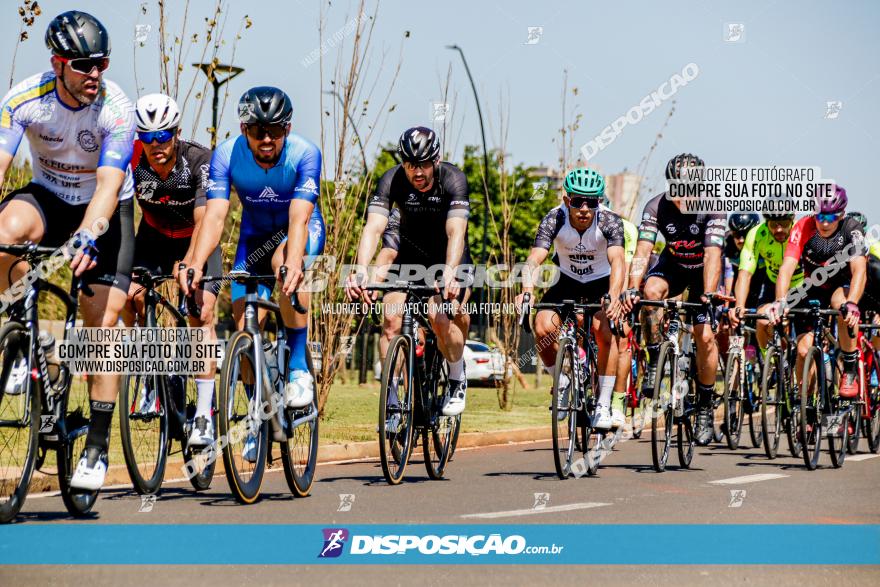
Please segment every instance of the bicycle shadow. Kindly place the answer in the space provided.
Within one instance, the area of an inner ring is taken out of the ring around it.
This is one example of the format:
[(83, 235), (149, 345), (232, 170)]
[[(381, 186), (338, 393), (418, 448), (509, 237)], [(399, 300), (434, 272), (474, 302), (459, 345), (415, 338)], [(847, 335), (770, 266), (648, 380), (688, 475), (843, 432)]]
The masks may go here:
[(558, 476), (554, 473), (543, 471), (544, 472), (524, 471), (508, 471), (506, 472), (492, 472), (483, 474), (484, 477), (521, 477), (530, 476), (535, 480), (558, 479)]
[[(338, 481), (357, 481), (362, 482), (365, 487), (380, 486), (387, 486), (388, 484), (381, 471), (381, 466), (377, 461), (373, 467), (378, 472), (374, 475), (365, 475), (361, 474), (326, 476), (315, 480), (315, 483), (332, 483)], [(450, 479), (444, 478), (437, 480), (432, 479), (425, 474), (421, 475), (411, 475), (412, 470), (424, 470), (424, 460), (410, 460), (407, 466), (407, 470), (401, 484), (406, 484), (442, 481), (446, 483)], [(365, 462), (349, 462), (336, 464), (333, 467), (359, 466), (363, 466)]]

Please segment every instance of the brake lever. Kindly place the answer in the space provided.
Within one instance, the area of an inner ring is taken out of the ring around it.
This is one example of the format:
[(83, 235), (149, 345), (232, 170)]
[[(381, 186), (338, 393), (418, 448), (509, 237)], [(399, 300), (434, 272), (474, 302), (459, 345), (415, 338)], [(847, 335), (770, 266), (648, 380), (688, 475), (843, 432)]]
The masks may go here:
[(531, 294), (527, 292), (524, 293), (521, 307), (520, 326), (527, 334), (532, 332), (530, 321), (531, 303)]

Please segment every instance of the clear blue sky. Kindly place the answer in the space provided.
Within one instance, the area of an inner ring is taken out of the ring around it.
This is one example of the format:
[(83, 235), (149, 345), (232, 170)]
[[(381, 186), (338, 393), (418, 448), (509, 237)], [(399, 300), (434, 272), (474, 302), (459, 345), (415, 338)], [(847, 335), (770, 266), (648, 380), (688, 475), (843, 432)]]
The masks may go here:
[[(880, 154), (880, 113), (877, 108), (880, 79), (879, 3), (868, 0), (839, 2), (747, 1), (713, 2), (519, 2), (447, 0), (441, 3), (394, 0), (380, 3), (371, 67), (378, 68), (381, 51), (387, 50), (386, 67), (393, 65), (405, 30), (403, 66), (391, 101), (396, 107), (382, 133), (367, 148), (392, 140), (407, 126), (429, 123), (431, 102), (440, 101), (441, 81), (452, 63), (453, 147), (479, 143), (479, 131), (472, 96), (458, 56), (443, 46), (455, 42), (464, 48), (491, 126), (490, 147), (497, 145), (499, 105), (503, 95), (509, 119), (507, 150), (517, 162), (554, 164), (559, 154), (554, 140), (562, 119), (560, 97), (564, 68), (569, 71), (569, 84), (580, 88), (576, 103), (584, 118), (575, 139), (576, 150), (690, 61), (700, 66), (700, 76), (677, 93), (677, 107), (647, 174), (657, 178), (664, 161), (677, 151), (695, 151), (712, 165), (816, 165), (847, 188), (854, 206), (867, 212), (873, 223), (880, 221), (880, 202), (871, 177)], [(229, 38), (246, 12), (254, 22), (238, 45), (235, 62), (248, 70), (230, 84), (230, 95), (221, 126), (223, 132), (236, 129), (234, 103), (249, 85), (278, 84), (294, 98), (296, 131), (318, 142), (320, 109), (319, 65), (304, 66), (301, 61), (318, 47), (317, 23), (320, 1), (229, 1)], [(48, 56), (41, 40), (49, 17), (76, 7), (96, 14), (110, 30), (114, 51), (108, 75), (132, 96), (136, 95), (132, 43), (134, 23), (153, 24), (153, 33), (145, 49), (138, 49), (137, 70), (144, 93), (157, 90), (155, 35), (157, 28), (155, 0), (147, 2), (148, 15), (141, 15), (138, 1), (45, 0), (31, 38), (20, 47), (15, 76), (17, 80), (48, 67)], [(634, 167), (647, 151), (666, 115), (666, 104), (636, 125), (626, 127), (620, 137), (594, 159), (607, 173)], [(0, 12), (0, 36), (9, 56), (18, 28), (15, 2), (5, 2)], [(354, 14), (355, 4), (337, 0), (330, 9), (327, 30), (330, 36)], [(189, 34), (200, 28), (212, 2), (192, 0)], [(744, 42), (724, 42), (726, 23), (744, 24)], [(528, 26), (543, 26), (543, 35), (537, 44), (525, 44)], [(825, 119), (826, 101), (843, 102), (837, 119)], [(171, 0), (176, 27), (183, 0)], [(8, 81), (9, 61), (3, 60), (0, 73)], [(208, 126), (208, 104), (199, 126)], [(333, 48), (325, 56), (331, 63), (337, 55)], [(229, 58), (228, 44), (220, 56)]]

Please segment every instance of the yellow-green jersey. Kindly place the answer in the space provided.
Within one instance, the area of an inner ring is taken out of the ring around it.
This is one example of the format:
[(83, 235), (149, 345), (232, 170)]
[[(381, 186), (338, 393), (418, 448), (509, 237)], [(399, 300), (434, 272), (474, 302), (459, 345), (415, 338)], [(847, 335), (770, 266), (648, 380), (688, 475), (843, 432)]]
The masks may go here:
[[(753, 275), (757, 269), (759, 259), (764, 261), (764, 266), (767, 276), (771, 282), (776, 283), (780, 267), (784, 257), (786, 242), (779, 242), (775, 239), (767, 226), (766, 221), (748, 231), (739, 259), (739, 271), (747, 271)], [(791, 279), (790, 287), (794, 288), (801, 284), (804, 279), (804, 270), (800, 265)]]
[(634, 224), (627, 220), (622, 218), (624, 233), (624, 240), (625, 258), (627, 265), (631, 262), (634, 256), (638, 239), (638, 229)]
[(880, 259), (880, 241), (877, 241), (870, 244), (869, 251), (869, 255), (874, 257)]

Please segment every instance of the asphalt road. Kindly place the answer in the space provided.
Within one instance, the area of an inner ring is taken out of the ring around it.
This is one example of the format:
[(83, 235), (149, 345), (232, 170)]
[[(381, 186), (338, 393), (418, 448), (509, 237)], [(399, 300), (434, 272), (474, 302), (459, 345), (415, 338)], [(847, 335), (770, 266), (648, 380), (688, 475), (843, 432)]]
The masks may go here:
[[(595, 476), (561, 481), (555, 476), (549, 442), (508, 445), (458, 451), (444, 481), (429, 481), (420, 460), (411, 464), (404, 484), (389, 488), (376, 461), (320, 465), (311, 497), (292, 499), (280, 471), (270, 472), (263, 483), (263, 500), (249, 507), (238, 506), (228, 494), (225, 477), (216, 478), (212, 490), (197, 495), (185, 481), (165, 484), (150, 512), (141, 512), (141, 498), (129, 489), (106, 489), (96, 507), (98, 516), (81, 524), (310, 523), (325, 525), (423, 523), (587, 524), (787, 524), (800, 523), (823, 524), (879, 524), (880, 457), (872, 455), (849, 456), (842, 469), (832, 469), (825, 453), (819, 471), (807, 472), (800, 460), (785, 456), (769, 462), (760, 449), (730, 450), (717, 444), (699, 450), (691, 470), (678, 469), (674, 452), (667, 472), (658, 475), (650, 466), (650, 447), (644, 439), (620, 443)], [(331, 582), (335, 584), (406, 584), (423, 568), (420, 581), (435, 585), (449, 581), (516, 584), (594, 580), (657, 584), (724, 584), (750, 582), (761, 584), (879, 584), (880, 571), (877, 567), (693, 566), (573, 567), (473, 566), (465, 567), (397, 567), (393, 569), (354, 566), (326, 567), (62, 567), (0, 568), (0, 584), (63, 584), (80, 583), (87, 577), (90, 584), (140, 584), (147, 575), (165, 584), (288, 584)], [(23, 524), (50, 524), (69, 519), (58, 496), (31, 496), (19, 518)], [(339, 511), (343, 495), (350, 495), (351, 511)], [(621, 548), (638, 549), (638, 535)], [(762, 547), (743, 543), (730, 548)], [(784, 438), (779, 452), (788, 455)]]

